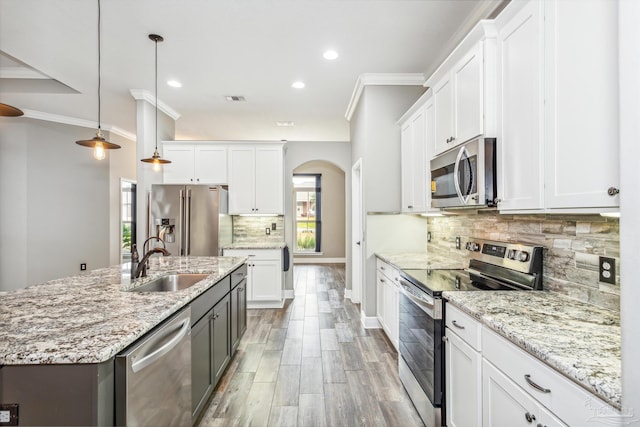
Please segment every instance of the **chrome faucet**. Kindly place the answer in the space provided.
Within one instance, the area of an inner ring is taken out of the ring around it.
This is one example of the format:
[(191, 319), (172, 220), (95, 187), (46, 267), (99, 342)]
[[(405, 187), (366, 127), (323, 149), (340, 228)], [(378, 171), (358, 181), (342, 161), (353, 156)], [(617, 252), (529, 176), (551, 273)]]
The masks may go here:
[(138, 264), (133, 275), (132, 279), (140, 277), (146, 277), (147, 273), (147, 262), (150, 256), (156, 253), (161, 253), (165, 256), (171, 255), (166, 249), (157, 247), (146, 252), (143, 257)]

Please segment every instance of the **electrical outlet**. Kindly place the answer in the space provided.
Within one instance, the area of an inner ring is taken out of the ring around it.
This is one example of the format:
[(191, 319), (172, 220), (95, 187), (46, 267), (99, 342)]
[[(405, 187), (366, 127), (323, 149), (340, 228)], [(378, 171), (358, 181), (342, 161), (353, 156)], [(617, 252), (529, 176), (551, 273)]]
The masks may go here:
[(615, 258), (605, 257), (600, 256), (599, 259), (599, 281), (604, 283), (615, 284), (616, 269), (615, 268)]
[(266, 227), (265, 230), (266, 235), (270, 235), (271, 229), (268, 227)]
[(0, 404), (0, 426), (15, 426), (19, 425), (18, 422), (18, 412), (19, 404)]
[(455, 238), (455, 248), (457, 249), (461, 249), (461, 239), (459, 236)]
[(427, 242), (431, 242), (431, 232), (427, 232)]
[(271, 225), (271, 229), (275, 231), (276, 229), (276, 223), (272, 223)]
[(81, 263), (80, 266), (80, 270), (82, 271), (86, 271), (87, 267), (87, 264), (85, 263)]

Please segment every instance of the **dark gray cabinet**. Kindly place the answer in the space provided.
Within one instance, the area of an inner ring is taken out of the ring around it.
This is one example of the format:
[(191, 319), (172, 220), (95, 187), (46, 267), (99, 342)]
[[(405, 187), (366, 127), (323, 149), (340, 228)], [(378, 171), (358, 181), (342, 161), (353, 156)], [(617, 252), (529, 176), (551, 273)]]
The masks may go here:
[(213, 308), (202, 318), (193, 325), (191, 331), (192, 361), (192, 416), (194, 420), (204, 407), (209, 397), (213, 391), (215, 380), (211, 362), (213, 358), (214, 337), (212, 325)]
[(215, 384), (220, 379), (231, 358), (230, 337), (230, 317), (231, 313), (230, 306), (230, 297), (228, 294), (214, 306), (212, 319), (213, 323), (213, 350), (212, 369), (215, 374)]
[(246, 278), (247, 266), (243, 265), (211, 287), (191, 303), (192, 317), (191, 343), (192, 349), (192, 420), (197, 422), (222, 375), (228, 365), (242, 335), (246, 329)]
[(230, 331), (231, 351), (231, 355), (235, 354), (240, 340), (246, 330), (246, 316), (247, 294), (247, 265), (245, 264), (234, 271), (231, 275), (231, 327)]

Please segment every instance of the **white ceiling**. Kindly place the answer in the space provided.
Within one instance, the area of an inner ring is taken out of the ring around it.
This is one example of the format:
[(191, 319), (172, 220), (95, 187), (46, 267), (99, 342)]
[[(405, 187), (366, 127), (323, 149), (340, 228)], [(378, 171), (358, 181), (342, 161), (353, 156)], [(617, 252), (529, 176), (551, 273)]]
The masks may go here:
[[(154, 92), (154, 44), (147, 35), (156, 32), (166, 39), (158, 45), (159, 77), (159, 99), (181, 114), (176, 124), (176, 139), (219, 139), (349, 141), (349, 126), (345, 114), (357, 77), (364, 73), (422, 73), (432, 71), (478, 19), (487, 16), (501, 1), (492, 0), (102, 0), (102, 122), (135, 134), (135, 102), (129, 91), (136, 88)], [(93, 121), (97, 121), (97, 0), (0, 0), (0, 101), (21, 108)], [(322, 59), (322, 51), (329, 48), (337, 50), (341, 56), (333, 62)], [(247, 101), (243, 103), (229, 103), (224, 95), (243, 95)], [(184, 84), (179, 90), (165, 85), (171, 77)], [(307, 86), (301, 90), (290, 88), (293, 80), (303, 80)], [(294, 121), (294, 127), (277, 127), (275, 121)]]

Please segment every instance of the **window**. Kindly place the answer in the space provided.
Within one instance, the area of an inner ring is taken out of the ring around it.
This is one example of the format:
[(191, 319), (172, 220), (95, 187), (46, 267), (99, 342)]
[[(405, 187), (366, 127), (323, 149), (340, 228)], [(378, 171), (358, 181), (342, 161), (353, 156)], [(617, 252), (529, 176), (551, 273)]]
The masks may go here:
[(122, 262), (129, 262), (131, 257), (131, 246), (136, 243), (136, 183), (131, 182), (129, 181), (121, 180), (121, 256)]
[(295, 206), (296, 230), (296, 242), (295, 253), (321, 253), (321, 174), (293, 174), (293, 182)]

